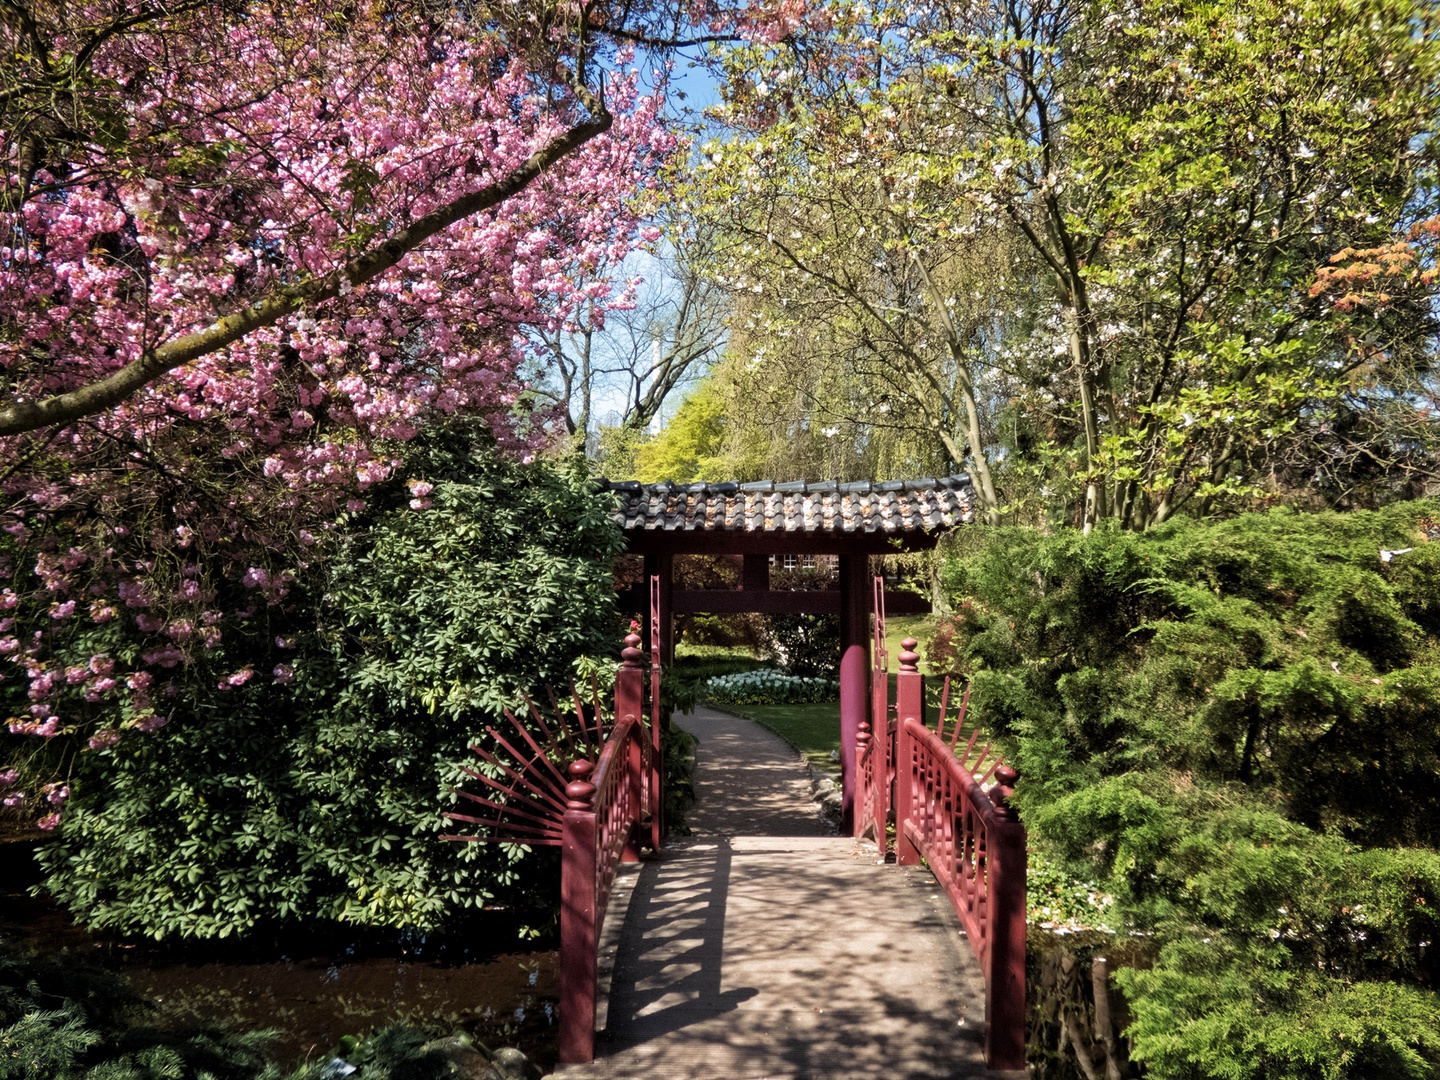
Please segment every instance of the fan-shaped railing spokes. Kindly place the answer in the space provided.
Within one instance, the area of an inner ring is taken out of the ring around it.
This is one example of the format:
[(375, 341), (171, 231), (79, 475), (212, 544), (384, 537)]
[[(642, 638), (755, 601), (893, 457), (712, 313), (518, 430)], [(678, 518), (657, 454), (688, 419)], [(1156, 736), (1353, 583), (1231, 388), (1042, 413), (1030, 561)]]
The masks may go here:
[(531, 725), (524, 724), (509, 710), (503, 711), (504, 723), (484, 727), (494, 749), (473, 743), (470, 749), (489, 767), (489, 772), (462, 766), (463, 771), (487, 790), (484, 796), (457, 787), (451, 790), (461, 799), (482, 809), (484, 813), (444, 812), (446, 820), (480, 826), (484, 831), (474, 835), (443, 835), (444, 840), (494, 842), (540, 846), (560, 846), (562, 818), (566, 808), (567, 767), (572, 760), (597, 760), (614, 719), (607, 720), (596, 683), (592, 681), (589, 714), (573, 681), (569, 696), (574, 712), (568, 715), (554, 691), (546, 688), (551, 708), (548, 720), (530, 697), (525, 698)]
[(990, 756), (993, 744), (987, 740), (972, 764), (971, 757), (982, 733), (978, 723), (971, 727), (968, 740), (962, 748), (958, 745), (965, 728), (972, 685), (966, 679), (954, 718), (947, 715), (952, 693), (952, 676), (946, 675), (943, 681), (935, 732), (942, 742), (946, 743), (959, 762), (962, 769), (970, 773), (982, 785), (990, 782), (997, 768), (1004, 764), (1003, 755)]

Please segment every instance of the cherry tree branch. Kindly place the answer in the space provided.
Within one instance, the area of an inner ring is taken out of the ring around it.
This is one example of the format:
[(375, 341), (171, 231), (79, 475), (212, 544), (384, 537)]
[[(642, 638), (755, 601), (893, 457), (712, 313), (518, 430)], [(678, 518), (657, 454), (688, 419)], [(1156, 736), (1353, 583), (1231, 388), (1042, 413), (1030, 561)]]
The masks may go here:
[(506, 177), (433, 211), (326, 275), (276, 289), (268, 297), (221, 318), (204, 329), (174, 339), (153, 349), (101, 380), (38, 402), (14, 402), (0, 409), (0, 437), (15, 435), (54, 425), (63, 425), (115, 406), (167, 372), (219, 350), (306, 307), (327, 301), (385, 272), (429, 238), (461, 220), (494, 207), (524, 190), (531, 182), (581, 146), (610, 129), (613, 119), (600, 96), (578, 85), (574, 89), (592, 116), (551, 140)]

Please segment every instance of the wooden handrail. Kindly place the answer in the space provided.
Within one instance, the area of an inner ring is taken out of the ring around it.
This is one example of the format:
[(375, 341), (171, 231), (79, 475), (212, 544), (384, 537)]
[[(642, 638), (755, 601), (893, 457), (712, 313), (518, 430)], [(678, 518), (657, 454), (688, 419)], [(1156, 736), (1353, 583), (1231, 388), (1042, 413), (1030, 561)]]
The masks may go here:
[(946, 894), (981, 965), (986, 983), (985, 1061), (993, 1069), (1023, 1069), (1025, 1062), (1026, 839), (1024, 827), (1009, 803), (1017, 773), (998, 761), (990, 767), (998, 782), (988, 793), (972, 772), (984, 766), (986, 751), (973, 765), (957, 757), (952, 746), (923, 723), (921, 680), (913, 638), (903, 642), (897, 686), (896, 861), (902, 865), (918, 863), (922, 857)]
[(559, 1063), (578, 1064), (593, 1060), (598, 966), (597, 945), (619, 863), (637, 861), (643, 819), (648, 797), (658, 802), (660, 780), (656, 756), (642, 720), (644, 683), (638, 634), (627, 637), (616, 679), (614, 723), (599, 755), (598, 767), (583, 759), (571, 763), (566, 808), (562, 821), (560, 964)]

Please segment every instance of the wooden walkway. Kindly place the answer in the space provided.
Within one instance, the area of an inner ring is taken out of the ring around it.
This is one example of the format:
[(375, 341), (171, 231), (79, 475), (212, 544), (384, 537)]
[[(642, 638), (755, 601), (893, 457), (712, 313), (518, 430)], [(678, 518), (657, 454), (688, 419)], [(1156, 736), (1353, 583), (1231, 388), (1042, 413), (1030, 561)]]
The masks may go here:
[(688, 817), (694, 835), (677, 841), (657, 860), (625, 868), (612, 898), (602, 945), (601, 1017), (596, 1062), (562, 1070), (567, 1080), (935, 1080), (1003, 1076), (984, 1069), (982, 1048), (984, 1001), (983, 979), (954, 915), (927, 870), (877, 864), (874, 845), (837, 837), (810, 802), (808, 784), (794, 751), (752, 722), (702, 710), (676, 721), (699, 736), (696, 804)]

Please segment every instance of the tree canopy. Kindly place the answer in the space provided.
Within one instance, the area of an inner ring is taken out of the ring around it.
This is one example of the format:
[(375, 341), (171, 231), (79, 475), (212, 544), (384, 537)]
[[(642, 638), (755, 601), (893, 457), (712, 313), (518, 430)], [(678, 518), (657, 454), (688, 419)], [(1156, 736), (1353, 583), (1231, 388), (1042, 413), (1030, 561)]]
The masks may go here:
[[(761, 441), (834, 428), (864, 451), (853, 461), (912, 469), (936, 462), (970, 470), (983, 510), (1145, 529), (1183, 511), (1231, 510), (1308, 487), (1333, 504), (1412, 494), (1435, 465), (1435, 225), (1436, 27), (1428, 8), (1405, 0), (1213, 3), (960, 1), (899, 5), (831, 4), (827, 30), (728, 50), (729, 94), (683, 196), (720, 239), (712, 271), (737, 297), (731, 348), (737, 425)], [(736, 447), (737, 463), (767, 456)]]

